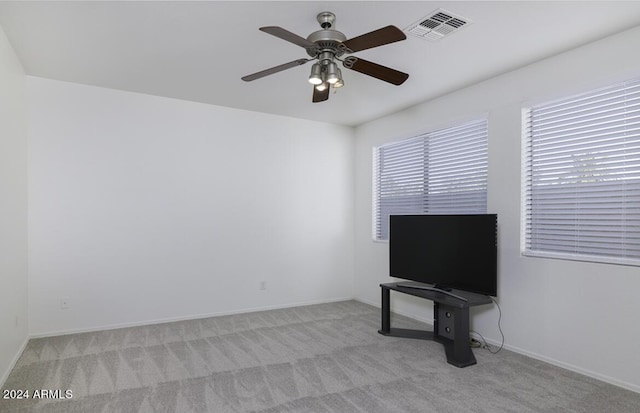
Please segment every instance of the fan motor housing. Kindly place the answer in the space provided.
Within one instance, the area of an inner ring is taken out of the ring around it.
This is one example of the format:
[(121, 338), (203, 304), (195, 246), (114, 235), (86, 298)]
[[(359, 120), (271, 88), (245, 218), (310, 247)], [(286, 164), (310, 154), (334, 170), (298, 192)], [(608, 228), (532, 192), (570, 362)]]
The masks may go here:
[(339, 31), (327, 29), (328, 30), (321, 30), (314, 32), (308, 36), (307, 40), (311, 41), (317, 45), (317, 48), (310, 48), (306, 49), (308, 54), (313, 57), (317, 56), (320, 52), (331, 52), (336, 56), (340, 56), (345, 53), (342, 43), (346, 40), (346, 36)]

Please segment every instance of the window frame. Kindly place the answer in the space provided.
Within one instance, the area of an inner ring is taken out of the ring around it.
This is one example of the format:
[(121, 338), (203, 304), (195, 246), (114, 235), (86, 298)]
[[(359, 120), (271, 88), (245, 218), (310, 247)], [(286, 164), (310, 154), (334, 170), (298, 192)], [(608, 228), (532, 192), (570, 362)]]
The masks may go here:
[[(603, 244), (607, 238), (603, 235), (585, 236), (577, 236), (578, 241), (573, 243), (574, 252), (558, 251), (562, 248), (568, 249), (563, 244), (554, 250), (550, 246), (543, 250), (541, 246), (535, 247), (532, 243), (543, 244), (538, 235), (532, 235), (536, 230), (535, 216), (540, 216), (541, 212), (533, 212), (535, 202), (543, 202), (542, 194), (536, 198), (532, 191), (536, 185), (533, 181), (540, 178), (541, 173), (535, 178), (533, 169), (541, 169), (545, 161), (539, 160), (536, 165), (532, 154), (534, 146), (540, 142), (542, 133), (537, 134), (539, 141), (535, 143), (534, 129), (532, 115), (532, 111), (549, 110), (555, 106), (565, 105), (570, 108), (575, 109), (583, 105), (575, 102), (575, 106), (571, 106), (571, 102), (589, 101), (591, 99), (596, 100), (601, 95), (609, 93), (613, 94), (622, 89), (622, 95), (626, 95), (628, 90), (635, 88), (637, 95), (640, 88), (640, 77), (620, 82), (612, 83), (606, 86), (592, 89), (581, 93), (568, 94), (555, 99), (528, 105), (522, 109), (521, 182), (521, 218), (520, 247), (521, 255), (527, 257), (536, 257), (608, 264), (614, 264), (636, 266), (640, 266), (640, 257), (607, 254), (585, 253), (589, 249), (578, 244), (587, 240)], [(569, 170), (575, 174), (579, 172), (585, 173), (592, 170), (597, 166), (597, 172), (605, 174), (614, 168), (603, 167), (600, 165), (610, 162), (602, 156), (602, 160), (589, 160), (583, 167), (571, 166)], [(578, 193), (582, 190), (591, 189), (593, 177), (593, 172), (590, 181), (585, 180), (584, 176), (572, 178), (576, 182), (561, 182), (560, 185), (574, 188), (574, 193)], [(613, 147), (626, 139), (624, 137), (607, 144), (606, 149), (599, 147), (591, 152), (594, 159)], [(616, 194), (623, 195), (627, 193), (624, 183), (617, 184), (618, 179), (605, 179), (598, 176), (602, 182), (612, 181), (622, 188)], [(590, 197), (584, 196), (575, 196), (576, 204), (591, 202)], [(600, 112), (594, 112), (593, 117), (584, 117), (581, 121), (588, 122), (604, 115)], [(566, 127), (572, 123), (577, 123), (572, 113), (562, 124)], [(559, 142), (563, 139), (556, 137), (556, 142), (551, 143), (557, 150), (561, 150), (565, 147)], [(631, 180), (631, 186), (637, 185), (636, 181), (640, 176), (634, 177), (632, 171), (629, 179), (626, 175), (622, 178)], [(584, 231), (589, 224), (585, 223), (582, 227), (578, 223), (573, 231), (577, 232)], [(640, 136), (636, 137), (632, 134), (629, 139), (632, 145), (638, 145), (636, 141), (640, 140)], [(623, 121), (616, 121), (615, 125), (627, 125), (626, 111), (624, 111)], [(592, 133), (596, 130), (594, 125), (591, 129), (585, 127), (584, 134)], [(630, 113), (635, 113), (631, 118), (640, 116), (640, 110), (633, 109)], [(580, 207), (575, 206), (575, 216), (580, 217)], [(627, 230), (623, 229), (615, 234), (621, 234), (622, 238), (627, 234)], [(637, 155), (632, 155), (632, 162), (638, 162)], [(576, 152), (567, 152), (575, 156), (581, 154), (577, 149)], [(571, 192), (567, 189), (558, 191), (563, 194)], [(627, 228), (627, 221), (623, 221), (622, 228)], [(620, 203), (623, 211), (626, 199)], [(629, 251), (625, 247), (621, 247), (620, 252)], [(629, 129), (623, 128), (623, 135), (627, 133)], [(539, 124), (538, 128), (546, 122), (550, 120), (545, 120)], [(626, 109), (626, 100), (622, 99), (623, 105)], [(591, 142), (597, 143), (602, 142), (595, 139)], [(637, 226), (633, 225), (630, 232), (634, 234), (633, 228)], [(551, 230), (555, 233), (560, 233), (560, 230)], [(587, 221), (597, 223), (596, 219)], [(543, 187), (539, 183), (537, 187)], [(556, 235), (557, 239), (562, 235)], [(612, 205), (619, 205), (613, 202)], [(556, 176), (560, 177), (560, 172)], [(571, 243), (567, 240), (567, 245)], [(635, 134), (640, 134), (640, 131)]]

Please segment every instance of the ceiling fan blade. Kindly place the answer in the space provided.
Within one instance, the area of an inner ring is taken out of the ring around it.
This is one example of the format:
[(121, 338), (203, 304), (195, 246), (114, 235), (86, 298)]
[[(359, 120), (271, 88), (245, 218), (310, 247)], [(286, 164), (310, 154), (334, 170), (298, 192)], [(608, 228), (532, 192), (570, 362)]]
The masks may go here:
[(291, 68), (302, 65), (313, 59), (299, 59), (293, 61), (270, 68), (242, 77), (241, 79), (248, 82), (282, 71)]
[(346, 58), (343, 62), (344, 67), (387, 82), (396, 85), (400, 85), (408, 79), (409, 75), (405, 73), (356, 57), (351, 56)]
[(304, 48), (317, 48), (316, 44), (287, 30), (283, 28), (276, 26), (268, 26), (259, 28), (259, 30), (295, 44)]
[(313, 90), (313, 94), (312, 103), (316, 103), (328, 100), (329, 96), (330, 87), (328, 86), (322, 91), (318, 91), (314, 86)]
[(348, 49), (350, 53), (352, 53), (380, 46), (399, 41), (406, 40), (406, 35), (401, 30), (394, 26), (390, 25), (377, 30), (376, 30), (342, 42), (342, 45)]

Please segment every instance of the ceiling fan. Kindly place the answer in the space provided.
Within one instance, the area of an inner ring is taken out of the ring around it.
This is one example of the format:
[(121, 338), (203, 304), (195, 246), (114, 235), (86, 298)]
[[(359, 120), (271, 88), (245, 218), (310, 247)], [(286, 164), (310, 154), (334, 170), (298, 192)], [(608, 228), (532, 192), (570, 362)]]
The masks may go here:
[(317, 15), (317, 19), (322, 29), (312, 33), (305, 39), (283, 28), (276, 26), (261, 27), (259, 30), (297, 45), (305, 49), (310, 58), (302, 58), (267, 69), (242, 77), (242, 80), (249, 82), (288, 69), (305, 64), (310, 61), (318, 60), (312, 66), (309, 81), (314, 85), (312, 102), (323, 102), (328, 99), (330, 88), (341, 88), (344, 84), (341, 72), (335, 61), (340, 61), (344, 67), (395, 85), (402, 85), (410, 75), (354, 56), (348, 56), (341, 59), (343, 55), (353, 53), (407, 39), (405, 34), (395, 26), (390, 25), (348, 40), (345, 35), (333, 28), (336, 17), (332, 12), (323, 12)]

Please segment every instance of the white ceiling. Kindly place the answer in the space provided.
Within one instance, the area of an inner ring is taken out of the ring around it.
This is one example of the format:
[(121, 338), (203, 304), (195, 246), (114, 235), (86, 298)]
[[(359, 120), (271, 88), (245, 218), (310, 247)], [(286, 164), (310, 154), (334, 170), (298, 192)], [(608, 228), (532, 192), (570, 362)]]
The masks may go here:
[[(375, 2), (311, 1), (289, 2), (254, 1), (205, 2), (161, 1), (122, 2), (107, 1), (44, 2), (0, 2), (0, 23), (28, 74), (42, 77), (269, 113), (346, 125), (356, 125), (612, 34), (640, 25), (640, 1), (551, 1), (484, 2), (480, 1), (379, 1)], [(320, 28), (315, 17), (321, 11), (331, 11), (338, 15), (335, 28), (351, 38), (393, 23), (402, 30), (439, 7), (471, 20), (472, 24), (448, 37), (432, 42), (408, 36), (407, 40), (354, 54), (365, 59), (409, 73), (410, 77), (402, 86), (395, 86), (343, 68), (345, 86), (324, 103), (311, 103), (312, 87), (307, 81), (310, 63), (251, 82), (241, 82), (241, 76), (307, 56), (304, 49), (257, 30), (262, 26), (280, 26), (303, 37)]]

